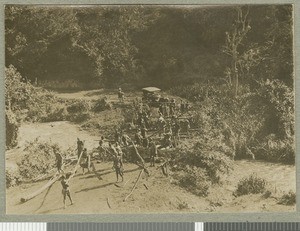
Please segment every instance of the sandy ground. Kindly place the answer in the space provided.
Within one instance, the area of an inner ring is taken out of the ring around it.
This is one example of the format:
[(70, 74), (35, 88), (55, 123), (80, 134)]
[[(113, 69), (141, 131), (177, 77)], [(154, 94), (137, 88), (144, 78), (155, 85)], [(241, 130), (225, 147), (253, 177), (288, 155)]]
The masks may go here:
[[(112, 163), (96, 163), (97, 175), (93, 173), (82, 175), (80, 171), (71, 182), (71, 190), (75, 204), (63, 209), (61, 189), (60, 182), (56, 182), (51, 188), (28, 202), (20, 204), (20, 198), (33, 192), (44, 185), (47, 181), (21, 185), (7, 190), (7, 213), (12, 214), (56, 214), (60, 213), (67, 214), (81, 213), (85, 214), (102, 213), (134, 213), (201, 212), (242, 212), (295, 211), (295, 206), (286, 206), (277, 204), (276, 198), (272, 197), (264, 199), (261, 194), (244, 196), (235, 198), (232, 194), (238, 181), (254, 172), (259, 176), (264, 177), (269, 183), (268, 187), (272, 191), (272, 195), (279, 195), (290, 190), (295, 191), (296, 186), (295, 166), (277, 164), (255, 161), (235, 161), (234, 169), (228, 176), (224, 176), (223, 183), (212, 187), (207, 198), (198, 197), (171, 183), (171, 179), (166, 177), (157, 169), (151, 167), (151, 176), (143, 178), (131, 197), (125, 202), (123, 200), (130, 191), (140, 171), (134, 164), (125, 164), (125, 178), (126, 186), (118, 187), (114, 184), (116, 180), (115, 174), (112, 169)], [(22, 155), (22, 148), (25, 143), (34, 139), (39, 136), (41, 140), (50, 140), (59, 144), (62, 148), (75, 147), (77, 137), (86, 140), (86, 147), (92, 148), (97, 146), (96, 136), (92, 136), (78, 126), (69, 122), (53, 122), (49, 123), (26, 124), (21, 127), (19, 144), (20, 148), (9, 151), (6, 156), (6, 167), (14, 165), (19, 156)], [(145, 183), (148, 189), (143, 184)]]

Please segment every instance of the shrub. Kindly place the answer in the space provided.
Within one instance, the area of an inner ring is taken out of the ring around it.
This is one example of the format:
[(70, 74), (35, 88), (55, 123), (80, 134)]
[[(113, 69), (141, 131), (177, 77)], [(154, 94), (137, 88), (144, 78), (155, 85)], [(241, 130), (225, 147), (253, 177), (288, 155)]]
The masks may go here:
[(293, 191), (289, 191), (289, 192), (283, 195), (280, 199), (278, 203), (278, 204), (289, 205), (295, 205), (296, 203), (296, 193), (292, 192)]
[(102, 99), (97, 100), (94, 104), (92, 108), (93, 111), (96, 112), (100, 112), (106, 110), (111, 110), (112, 108), (112, 107), (111, 103), (108, 102), (106, 98), (102, 98)]
[(237, 196), (252, 194), (256, 194), (264, 192), (266, 188), (266, 181), (262, 178), (258, 177), (254, 174), (250, 175), (250, 176), (239, 181), (237, 187), (236, 191), (233, 193)]
[(55, 97), (53, 93), (42, 88), (36, 87), (29, 82), (22, 78), (21, 74), (12, 66), (8, 66), (10, 67), (5, 69), (5, 94), (6, 92), (5, 99), (6, 108), (14, 113), (18, 121), (24, 120), (32, 122), (46, 122), (62, 120), (66, 119), (66, 113), (64, 109), (64, 103), (60, 101)]
[(188, 209), (189, 207), (188, 203), (184, 201), (182, 202), (180, 202), (177, 207), (180, 211), (181, 210)]
[(22, 158), (18, 163), (20, 174), (24, 179), (32, 179), (36, 177), (41, 174), (46, 174), (55, 167), (55, 152), (62, 152), (57, 144), (54, 144), (49, 142), (39, 141), (38, 138), (33, 141), (28, 143), (24, 149), (25, 154)]
[(200, 169), (204, 169), (209, 180), (214, 183), (218, 183), (220, 180), (222, 175), (228, 173), (232, 167), (232, 160), (223, 153), (214, 150), (204, 141), (200, 141), (194, 145), (191, 151), (186, 151), (185, 149), (175, 152), (178, 155), (174, 157), (175, 161), (183, 170), (186, 165), (196, 167)]
[[(219, 139), (219, 147), (215, 145), (212, 150), (224, 152), (229, 156), (239, 158), (258, 158), (267, 160), (293, 164), (295, 160), (294, 141), (294, 126), (295, 122), (293, 89), (288, 87), (282, 82), (278, 80), (257, 82), (255, 90), (250, 89), (248, 85), (240, 85), (239, 94), (237, 97), (233, 97), (229, 86), (225, 84), (201, 84), (197, 83), (192, 85), (180, 86), (175, 87), (170, 90), (172, 93), (190, 100), (196, 102), (196, 112), (191, 114), (191, 126), (200, 129), (199, 133), (202, 138), (210, 141)], [(276, 139), (273, 140), (274, 146), (271, 148), (265, 148), (266, 142), (263, 140), (271, 134), (275, 134)], [(218, 143), (213, 141), (216, 145)]]
[(74, 114), (77, 113), (81, 113), (86, 112), (90, 110), (90, 105), (89, 101), (83, 100), (74, 100), (74, 101), (70, 103), (71, 104), (67, 106), (67, 109), (68, 113)]
[(21, 178), (19, 174), (19, 172), (13, 171), (10, 169), (6, 169), (5, 173), (6, 179), (6, 188), (12, 187), (17, 185), (19, 184), (21, 180), (20, 178)]
[(66, 109), (68, 113), (68, 120), (72, 121), (73, 122), (80, 123), (85, 121), (91, 118), (92, 117), (91, 115), (90, 108), (91, 110), (90, 102), (85, 100), (72, 100), (74, 101), (70, 102)]
[(15, 147), (17, 144), (17, 140), (18, 134), (19, 124), (17, 121), (15, 114), (10, 110), (5, 110), (6, 126), (6, 148), (9, 149)]
[(46, 116), (40, 118), (41, 122), (46, 122), (61, 121), (66, 120), (69, 116), (68, 112), (67, 111), (65, 106), (60, 104), (55, 104), (53, 105), (49, 109)]
[(81, 123), (85, 121), (86, 121), (91, 118), (91, 114), (88, 112), (81, 112), (77, 113), (69, 114), (68, 119), (73, 122), (80, 123)]
[(173, 178), (176, 179), (174, 183), (189, 191), (198, 196), (207, 196), (209, 191), (210, 184), (205, 171), (203, 170), (204, 169), (187, 167), (188, 168), (184, 171), (182, 170), (173, 174)]
[(295, 146), (293, 137), (288, 138), (283, 140), (279, 139), (274, 135), (276, 134), (272, 134), (264, 138), (263, 140), (258, 146), (256, 152), (258, 154), (256, 154), (258, 158), (274, 162), (279, 162), (287, 164), (294, 164), (295, 162)]

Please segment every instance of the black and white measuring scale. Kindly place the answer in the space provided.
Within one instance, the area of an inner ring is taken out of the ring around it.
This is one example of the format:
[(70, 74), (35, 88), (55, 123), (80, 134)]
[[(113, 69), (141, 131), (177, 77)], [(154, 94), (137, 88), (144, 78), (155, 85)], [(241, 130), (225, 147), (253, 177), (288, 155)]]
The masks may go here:
[(195, 222), (161, 223), (150, 222), (138, 223), (68, 223), (25, 223), (27, 222), (14, 223), (0, 223), (0, 231), (300, 231), (300, 222), (295, 222), (291, 223), (287, 222), (238, 222), (234, 223), (220, 222)]

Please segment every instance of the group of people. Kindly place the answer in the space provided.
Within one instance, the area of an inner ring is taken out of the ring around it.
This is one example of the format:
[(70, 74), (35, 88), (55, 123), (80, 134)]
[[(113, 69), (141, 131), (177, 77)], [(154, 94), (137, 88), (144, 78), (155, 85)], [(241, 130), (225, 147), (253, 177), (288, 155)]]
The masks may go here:
[[(189, 120), (187, 119), (179, 120), (178, 115), (180, 113), (182, 114), (188, 111), (190, 107), (189, 103), (182, 100), (179, 105), (176, 105), (175, 99), (162, 98), (164, 102), (160, 102), (158, 109), (158, 117), (156, 125), (156, 129), (152, 129), (153, 123), (150, 122), (151, 116), (151, 107), (145, 102), (135, 104), (137, 117), (136, 124), (136, 129), (133, 140), (126, 132), (116, 128), (114, 135), (114, 141), (109, 141), (108, 144), (102, 135), (99, 141), (99, 152), (100, 157), (103, 152), (108, 153), (113, 156), (113, 169), (115, 170), (117, 183), (120, 177), (123, 183), (124, 178), (123, 153), (121, 146), (124, 147), (131, 145), (133, 143), (138, 146), (142, 146), (148, 149), (150, 162), (150, 166), (155, 166), (155, 160), (158, 155), (158, 150), (164, 148), (169, 148), (176, 147), (180, 140), (180, 131), (188, 133), (190, 126)], [(59, 153), (55, 153), (56, 157), (56, 163), (58, 172), (62, 174), (61, 181), (64, 204), (64, 208), (66, 205), (66, 198), (68, 197), (72, 205), (73, 203), (69, 187), (69, 181), (71, 177), (70, 173), (65, 174), (63, 167), (63, 156)], [(84, 175), (84, 170), (86, 169), (90, 172), (92, 152), (89, 153), (85, 147), (84, 141), (77, 138), (77, 158)], [(118, 96), (119, 102), (124, 102), (124, 93), (120, 87), (118, 90)], [(148, 135), (148, 130), (155, 130), (154, 134)], [(158, 132), (158, 137), (154, 137)]]

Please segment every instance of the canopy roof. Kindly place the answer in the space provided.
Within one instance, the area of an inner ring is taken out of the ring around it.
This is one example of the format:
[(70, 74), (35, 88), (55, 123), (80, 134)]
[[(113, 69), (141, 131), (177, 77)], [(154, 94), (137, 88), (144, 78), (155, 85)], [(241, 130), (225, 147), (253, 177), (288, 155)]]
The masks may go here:
[(162, 90), (156, 87), (146, 87), (141, 89), (143, 90), (141, 91), (152, 92), (157, 92)]

